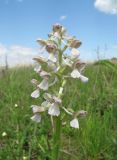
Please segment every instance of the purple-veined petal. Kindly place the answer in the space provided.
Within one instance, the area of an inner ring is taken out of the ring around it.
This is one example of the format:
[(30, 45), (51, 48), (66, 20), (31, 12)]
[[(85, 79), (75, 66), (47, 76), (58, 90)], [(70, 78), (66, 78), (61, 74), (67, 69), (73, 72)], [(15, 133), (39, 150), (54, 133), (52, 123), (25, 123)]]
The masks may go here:
[(48, 85), (49, 87), (48, 80), (49, 79), (43, 79), (41, 83), (38, 85), (40, 89), (45, 90), (43, 91), (48, 90)]
[(32, 105), (31, 107), (34, 114), (40, 112), (44, 112), (45, 111), (44, 107), (35, 105)]
[(31, 97), (36, 98), (38, 98), (40, 95), (40, 93), (39, 89), (37, 89), (31, 93)]
[(78, 58), (80, 54), (80, 53), (77, 49), (73, 48), (71, 51), (71, 58), (74, 59)]
[(71, 73), (71, 77), (74, 78), (80, 78), (81, 74), (80, 73), (77, 69), (74, 69)]
[(85, 83), (88, 82), (88, 78), (82, 75), (81, 74), (80, 79), (81, 81)]
[(57, 58), (55, 54), (51, 53), (48, 58), (48, 60), (49, 60), (55, 63), (56, 61), (57, 63)]
[(41, 122), (41, 115), (40, 114), (36, 114), (30, 118), (32, 119), (31, 120), (38, 123)]
[(55, 103), (54, 103), (49, 107), (48, 114), (49, 114), (53, 116), (59, 116), (60, 115), (60, 111), (59, 106)]

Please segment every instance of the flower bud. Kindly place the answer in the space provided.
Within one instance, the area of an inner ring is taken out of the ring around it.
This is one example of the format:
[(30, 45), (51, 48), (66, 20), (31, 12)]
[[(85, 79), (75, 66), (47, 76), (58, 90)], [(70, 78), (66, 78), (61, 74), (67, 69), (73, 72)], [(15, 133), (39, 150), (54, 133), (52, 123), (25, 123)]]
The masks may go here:
[(53, 44), (47, 44), (46, 46), (46, 50), (50, 53), (55, 53), (56, 49), (56, 46)]
[(70, 47), (75, 48), (81, 47), (79, 46), (83, 43), (81, 41), (76, 39), (69, 40), (72, 41), (70, 43)]
[(54, 26), (53, 24), (53, 32), (61, 32), (62, 28), (63, 27), (59, 24), (55, 24)]

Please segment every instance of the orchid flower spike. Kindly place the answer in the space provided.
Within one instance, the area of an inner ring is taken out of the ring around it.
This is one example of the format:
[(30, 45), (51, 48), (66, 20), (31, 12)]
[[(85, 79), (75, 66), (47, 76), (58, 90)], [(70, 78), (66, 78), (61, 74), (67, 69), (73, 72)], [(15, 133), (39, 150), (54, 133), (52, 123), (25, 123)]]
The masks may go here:
[[(71, 127), (75, 128), (79, 128), (79, 123), (78, 119), (85, 116), (86, 115), (86, 111), (82, 110), (75, 113), (72, 108), (73, 107), (63, 107), (63, 96), (65, 96), (66, 90), (65, 86), (69, 84), (68, 78), (72, 80), (74, 79), (76, 80), (78, 79), (85, 83), (88, 82), (88, 78), (83, 75), (82, 75), (85, 65), (79, 58), (80, 57), (80, 53), (78, 49), (81, 45), (82, 43), (80, 40), (73, 36), (69, 36), (67, 33), (65, 28), (60, 24), (57, 23), (53, 25), (52, 30), (48, 35), (48, 39), (38, 39), (37, 42), (40, 46), (41, 47), (41, 51), (40, 52), (46, 53), (45, 56), (38, 56), (32, 59), (36, 62), (36, 65), (34, 71), (38, 74), (39, 80), (39, 81), (36, 79), (32, 79), (31, 82), (34, 86), (34, 90), (31, 94), (32, 99), (33, 98), (37, 98), (41, 97), (40, 100), (40, 104), (38, 105), (32, 105), (33, 116), (30, 118), (37, 123), (42, 121), (41, 120), (43, 115), (43, 112), (45, 112), (52, 117), (53, 116), (59, 117), (61, 113), (64, 117), (69, 116), (69, 123)], [(52, 87), (55, 86), (56, 84), (56, 87)]]

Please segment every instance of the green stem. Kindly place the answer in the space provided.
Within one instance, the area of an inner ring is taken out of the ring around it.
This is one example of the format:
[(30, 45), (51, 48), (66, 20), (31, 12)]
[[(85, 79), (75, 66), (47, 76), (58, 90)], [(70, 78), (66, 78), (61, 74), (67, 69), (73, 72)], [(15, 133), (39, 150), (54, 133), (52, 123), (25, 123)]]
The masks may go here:
[[(61, 131), (62, 125), (61, 116), (60, 115), (57, 117), (55, 117), (55, 127), (53, 141), (53, 147), (52, 156), (52, 160), (59, 160), (60, 149), (61, 143)], [(61, 67), (62, 61), (62, 55), (63, 53), (61, 49), (61, 40), (58, 42), (59, 46), (59, 62), (60, 70), (62, 66)], [(62, 80), (62, 74), (60, 78), (60, 84)], [(61, 95), (58, 95), (59, 98), (61, 98)], [(60, 85), (61, 87), (61, 84)]]
[(60, 117), (55, 117), (55, 123), (56, 123), (54, 136), (53, 139), (53, 147), (52, 156), (52, 160), (59, 160), (60, 147), (61, 143), (61, 117), (59, 116)]

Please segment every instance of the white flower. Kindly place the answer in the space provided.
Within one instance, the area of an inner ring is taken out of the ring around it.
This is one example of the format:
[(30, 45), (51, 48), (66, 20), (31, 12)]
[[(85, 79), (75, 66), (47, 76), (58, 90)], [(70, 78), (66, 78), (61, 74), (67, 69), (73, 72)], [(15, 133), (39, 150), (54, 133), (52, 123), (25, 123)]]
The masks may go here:
[(88, 78), (82, 75), (81, 74), (80, 79), (81, 81), (85, 83), (88, 82)]
[(50, 76), (50, 73), (49, 73), (45, 71), (41, 71), (40, 74), (40, 76), (44, 78)]
[(24, 156), (23, 155), (23, 160), (28, 160), (28, 157)]
[(59, 116), (60, 112), (60, 111), (59, 107), (57, 103), (52, 103), (50, 107), (49, 106), (48, 114), (52, 115), (53, 116)]
[(60, 104), (62, 102), (60, 98), (59, 97), (53, 96), (53, 100), (57, 103)]
[(13, 105), (16, 107), (18, 107), (18, 104)]
[(81, 117), (85, 117), (87, 115), (87, 111), (81, 110), (77, 112), (79, 113), (77, 115)]
[(48, 60), (49, 60), (55, 63), (56, 61), (57, 63), (57, 58), (55, 54), (54, 53), (50, 53), (52, 54), (49, 54)]
[(48, 101), (48, 102), (52, 102), (53, 98), (51, 94), (47, 93), (44, 94), (44, 99)]
[(4, 132), (2, 133), (2, 137), (4, 137), (8, 135), (6, 134), (8, 133)]
[(34, 115), (36, 113), (44, 112), (45, 111), (44, 107), (35, 105), (32, 105), (31, 107), (33, 111)]
[(41, 106), (47, 108), (49, 108), (51, 105), (51, 103), (47, 101), (43, 101), (45, 102), (42, 102)]
[(78, 58), (80, 54), (80, 53), (77, 49), (73, 48), (71, 51), (71, 58), (74, 59)]
[(74, 78), (80, 78), (81, 74), (80, 73), (77, 69), (74, 69), (71, 73), (71, 77)]
[(72, 59), (67, 58), (63, 58), (63, 65), (68, 65), (66, 66), (72, 67), (73, 63), (71, 60)]
[(41, 115), (40, 114), (36, 114), (30, 118), (32, 119), (30, 120), (37, 122), (37, 123), (41, 122)]
[(32, 105), (31, 107), (33, 111), (33, 113), (37, 113), (38, 111), (38, 106), (36, 105)]
[(43, 79), (42, 81), (38, 86), (39, 88), (45, 91), (46, 90), (48, 90), (48, 85), (49, 87), (48, 80), (49, 79)]
[(58, 71), (57, 70), (57, 67), (54, 62), (53, 62), (49, 60), (48, 61), (47, 63), (49, 68), (54, 72)]
[(78, 128), (79, 130), (79, 123), (77, 118), (75, 118), (71, 121), (70, 122), (70, 126), (74, 128)]
[(83, 82), (85, 83), (88, 82), (88, 78), (82, 75), (81, 74), (77, 69), (74, 69), (71, 73), (71, 77), (74, 78), (78, 78)]
[(31, 93), (31, 97), (36, 98), (38, 98), (40, 95), (40, 93), (39, 89), (37, 89)]

